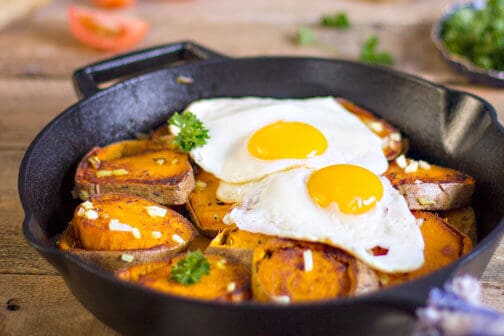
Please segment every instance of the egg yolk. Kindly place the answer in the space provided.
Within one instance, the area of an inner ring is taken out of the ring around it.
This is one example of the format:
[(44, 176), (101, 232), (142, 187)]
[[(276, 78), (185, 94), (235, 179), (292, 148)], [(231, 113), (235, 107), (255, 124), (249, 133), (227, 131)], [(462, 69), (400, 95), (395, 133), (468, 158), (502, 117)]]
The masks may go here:
[(248, 150), (251, 155), (257, 158), (265, 160), (292, 159), (301, 159), (310, 158), (321, 154), (326, 151), (328, 144), (324, 135), (316, 128), (306, 123), (298, 122), (277, 121), (258, 130), (250, 137), (248, 144)]
[(342, 213), (355, 215), (364, 213), (372, 209), (383, 196), (383, 186), (379, 178), (375, 174), (368, 170), (359, 166), (344, 164), (339, 164), (322, 168), (312, 173), (307, 182), (307, 186), (310, 197), (321, 207), (328, 207), (331, 203), (336, 203)]

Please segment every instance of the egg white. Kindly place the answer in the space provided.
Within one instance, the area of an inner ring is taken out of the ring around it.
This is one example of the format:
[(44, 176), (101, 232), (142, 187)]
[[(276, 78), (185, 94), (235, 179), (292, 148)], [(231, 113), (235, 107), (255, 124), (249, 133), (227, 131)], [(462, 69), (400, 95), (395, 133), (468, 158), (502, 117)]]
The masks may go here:
[[(194, 161), (202, 168), (223, 181), (234, 183), (240, 183), (257, 180), (272, 173), (298, 167), (320, 168), (333, 164), (346, 163), (362, 166), (379, 175), (387, 169), (388, 163), (382, 149), (382, 140), (370, 130), (354, 115), (346, 110), (332, 97), (324, 97), (304, 99), (281, 99), (250, 97), (243, 98), (220, 98), (200, 100), (192, 103), (186, 109), (198, 117), (209, 131), (210, 138), (204, 146), (193, 149), (190, 154)], [(325, 137), (328, 143), (327, 150), (320, 155), (305, 159), (262, 160), (252, 156), (249, 152), (247, 146), (249, 139), (258, 129), (278, 121), (294, 121), (303, 122), (317, 128)]]
[[(361, 215), (349, 215), (340, 212), (336, 203), (324, 209), (312, 201), (307, 189), (306, 182), (313, 170), (302, 168), (298, 168), (285, 172), (276, 173), (250, 186), (242, 196), (242, 203), (234, 208), (225, 217), (225, 224), (236, 224), (241, 230), (288, 238), (325, 243), (342, 249), (355, 256), (372, 267), (385, 272), (406, 272), (419, 268), (424, 262), (424, 243), (420, 229), (406, 202), (399, 192), (393, 188), (387, 179), (380, 177), (384, 190), (383, 196), (373, 209)], [(370, 250), (376, 246), (388, 249), (388, 254), (375, 257)]]

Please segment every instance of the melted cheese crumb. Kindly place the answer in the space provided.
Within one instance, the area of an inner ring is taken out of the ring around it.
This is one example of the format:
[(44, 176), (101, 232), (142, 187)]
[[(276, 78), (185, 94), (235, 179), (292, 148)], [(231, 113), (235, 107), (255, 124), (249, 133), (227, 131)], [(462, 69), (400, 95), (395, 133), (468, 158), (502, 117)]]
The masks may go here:
[(305, 272), (311, 272), (313, 269), (313, 255), (311, 250), (306, 250), (303, 252), (304, 268)]
[(97, 212), (93, 210), (86, 210), (85, 215), (86, 218), (90, 220), (93, 220), (98, 219), (99, 216)]
[(158, 217), (162, 218), (166, 216), (167, 212), (167, 209), (162, 207), (156, 206), (149, 206), (144, 209), (146, 209), (149, 216), (152, 217)]
[(396, 158), (396, 162), (399, 167), (404, 169), (405, 168), (406, 168), (408, 164), (407, 163), (405, 156), (402, 153), (400, 156)]
[(290, 302), (290, 297), (286, 295), (281, 295), (279, 296), (273, 296), (272, 298), (273, 302), (281, 304), (289, 304)]
[(230, 282), (227, 286), (227, 291), (229, 292), (233, 292), (236, 288), (236, 283), (234, 282)]
[(176, 234), (172, 235), (172, 240), (177, 243), (182, 244), (186, 243), (185, 242), (185, 241), (180, 235)]

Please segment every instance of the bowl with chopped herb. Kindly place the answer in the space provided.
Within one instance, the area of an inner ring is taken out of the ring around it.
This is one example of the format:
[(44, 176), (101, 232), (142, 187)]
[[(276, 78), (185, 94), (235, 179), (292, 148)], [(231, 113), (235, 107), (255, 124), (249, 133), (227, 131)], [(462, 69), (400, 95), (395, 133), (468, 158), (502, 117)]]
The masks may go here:
[(432, 39), (444, 58), (453, 68), (467, 76), (472, 82), (495, 86), (504, 87), (504, 0), (479, 0), (459, 3), (448, 8), (442, 17), (432, 29)]

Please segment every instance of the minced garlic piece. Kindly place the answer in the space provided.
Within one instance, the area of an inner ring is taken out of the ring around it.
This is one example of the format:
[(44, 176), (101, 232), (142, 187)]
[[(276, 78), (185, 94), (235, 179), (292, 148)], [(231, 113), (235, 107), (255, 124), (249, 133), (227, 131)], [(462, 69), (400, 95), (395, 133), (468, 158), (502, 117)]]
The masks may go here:
[(124, 169), (117, 169), (112, 171), (112, 175), (117, 176), (121, 176), (126, 175), (130, 172), (128, 170)]
[(111, 219), (109, 223), (109, 230), (112, 231), (117, 231), (130, 232), (132, 231), (132, 227), (130, 225), (121, 223), (119, 220), (115, 219)]
[(176, 77), (176, 83), (183, 84), (188, 85), (186, 84), (191, 84), (193, 83), (193, 79), (192, 78), (187, 76), (180, 75)]
[(221, 259), (217, 261), (216, 266), (221, 269), (225, 269), (225, 264), (227, 263), (226, 259)]
[(311, 272), (313, 269), (313, 255), (311, 250), (305, 250), (303, 253), (304, 267), (304, 271), (309, 272)]
[(290, 303), (290, 297), (286, 295), (283, 295), (279, 296), (273, 296), (272, 298), (275, 303), (286, 304)]
[(165, 164), (166, 160), (163, 158), (156, 158), (154, 159), (153, 159), (156, 164), (161, 166)]
[(134, 256), (129, 254), (123, 254), (122, 253), (121, 258), (122, 261), (130, 263), (131, 262), (134, 260)]
[(419, 164), (420, 168), (427, 170), (428, 170), (432, 167), (431, 166), (428, 162), (421, 160), (420, 159)]
[(367, 125), (372, 131), (377, 132), (379, 133), (383, 131), (383, 124), (380, 122), (369, 122)]
[(393, 133), (389, 135), (389, 139), (393, 141), (401, 141), (401, 134), (399, 133)]
[(92, 220), (98, 219), (99, 216), (97, 212), (96, 211), (91, 209), (92, 210), (86, 210), (85, 214), (84, 215), (87, 219)]
[(227, 291), (229, 292), (233, 292), (236, 288), (236, 283), (234, 282), (230, 282), (227, 286)]
[(85, 210), (89, 210), (94, 209), (94, 207), (93, 203), (89, 201), (86, 201), (81, 204), (81, 205)]
[(149, 207), (145, 207), (149, 216), (152, 217), (158, 217), (162, 218), (166, 216), (167, 212), (167, 209), (159, 206), (147, 206)]
[(405, 168), (408, 166), (407, 161), (404, 155), (402, 153), (400, 156), (396, 158), (396, 162), (399, 167), (404, 169)]
[(422, 205), (434, 205), (435, 203), (435, 201), (428, 197), (424, 196), (417, 198), (418, 203)]
[(423, 224), (425, 220), (422, 218), (417, 218), (416, 221), (417, 226), (419, 226), (419, 227)]
[(196, 183), (196, 188), (198, 188), (200, 190), (205, 189), (207, 187), (207, 183), (203, 181), (199, 180), (197, 180)]
[(179, 163), (179, 159), (175, 158), (171, 160), (171, 164), (174, 165)]
[(79, 207), (79, 209), (77, 213), (78, 218), (79, 217), (83, 217), (86, 211), (83, 207)]
[(412, 160), (411, 159), (409, 165), (403, 170), (407, 173), (413, 173), (417, 171), (418, 169), (419, 164), (418, 161)]
[(152, 231), (152, 235), (154, 239), (155, 238), (158, 239), (162, 237), (162, 235), (160, 231)]
[(97, 169), (99, 168), (101, 163), (100, 159), (96, 156), (92, 156), (87, 159), (88, 163), (92, 165), (93, 167), (93, 168)]
[(78, 193), (79, 198), (84, 201), (88, 199), (89, 197), (89, 193), (85, 190), (80, 190)]
[(185, 241), (181, 236), (177, 234), (173, 234), (172, 236), (172, 240), (175, 242), (180, 244), (184, 244), (185, 242)]
[(108, 170), (100, 170), (96, 172), (96, 176), (99, 177), (105, 177), (112, 176), (112, 171)]

